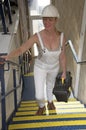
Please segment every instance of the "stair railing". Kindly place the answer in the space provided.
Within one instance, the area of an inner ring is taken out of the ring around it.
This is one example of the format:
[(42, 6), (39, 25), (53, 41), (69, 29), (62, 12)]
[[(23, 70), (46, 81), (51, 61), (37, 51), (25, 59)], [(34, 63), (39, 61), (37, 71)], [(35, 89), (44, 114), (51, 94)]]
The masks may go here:
[(66, 43), (66, 45), (69, 45), (71, 49), (73, 56), (77, 64), (81, 64), (86, 63), (86, 60), (79, 61), (78, 57), (74, 48), (73, 44), (71, 40), (68, 40)]
[[(16, 80), (16, 71), (17, 73), (18, 69), (21, 69), (21, 66), (18, 64), (11, 61), (4, 61), (4, 59), (0, 58), (0, 77), (1, 91), (1, 96), (0, 101), (1, 105), (1, 109), (2, 123), (2, 130), (7, 130), (7, 126), (6, 115), (6, 97), (11, 94), (13, 93), (14, 97), (14, 111), (17, 111), (17, 90), (20, 86), (21, 88), (21, 80), (22, 82), (21, 77), (22, 77), (20, 73), (20, 79), (19, 84), (17, 87)], [(9, 71), (11, 67), (10, 66), (10, 65), (15, 66), (12, 71), (14, 72), (12, 72), (13, 74), (13, 89), (6, 93), (5, 90), (5, 79), (4, 75), (5, 71)], [(5, 67), (4, 68), (5, 64), (7, 64), (8, 68), (6, 70)]]

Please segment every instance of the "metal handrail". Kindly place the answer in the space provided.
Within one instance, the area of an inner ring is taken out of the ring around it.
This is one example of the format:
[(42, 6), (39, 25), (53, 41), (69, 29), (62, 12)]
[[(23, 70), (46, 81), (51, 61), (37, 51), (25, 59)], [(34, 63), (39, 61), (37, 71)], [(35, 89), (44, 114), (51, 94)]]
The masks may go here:
[(8, 92), (3, 96), (1, 97), (0, 101), (1, 103), (2, 98), (3, 100), (5, 96), (6, 97), (16, 89), (17, 89), (21, 86), (17, 86), (17, 87), (13, 89)]
[(68, 40), (66, 43), (67, 46), (69, 44), (70, 47), (75, 60), (77, 64), (81, 64), (86, 63), (86, 60), (80, 61), (79, 60), (75, 50), (73, 44), (71, 40)]
[[(8, 92), (6, 94), (5, 91), (5, 84), (4, 75), (4, 71), (9, 71), (10, 69), (10, 64), (15, 66), (19, 68), (20, 67), (22, 66), (12, 61), (6, 61), (2, 58), (0, 58), (0, 75), (1, 89), (1, 97), (0, 101), (1, 103), (1, 107), (2, 121), (2, 130), (7, 130), (7, 126), (6, 115), (6, 102), (5, 104), (6, 100), (5, 102), (6, 97), (12, 93), (13, 91), (14, 93), (14, 108), (15, 106), (14, 111), (17, 111), (17, 90), (20, 86), (21, 88), (20, 83), (20, 81), (18, 86), (17, 87), (16, 80), (16, 71), (17, 71), (15, 67), (13, 69), (13, 86), (14, 88)], [(7, 70), (4, 69), (4, 65), (7, 63), (9, 67), (8, 68)], [(20, 79), (22, 77), (20, 73)]]

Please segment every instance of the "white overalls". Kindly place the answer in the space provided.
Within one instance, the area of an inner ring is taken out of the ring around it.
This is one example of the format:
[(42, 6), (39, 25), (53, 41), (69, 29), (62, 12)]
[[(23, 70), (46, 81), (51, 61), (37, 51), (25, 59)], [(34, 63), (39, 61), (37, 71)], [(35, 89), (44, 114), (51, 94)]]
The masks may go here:
[(63, 33), (61, 33), (59, 48), (55, 51), (50, 51), (46, 48), (44, 46), (43, 42), (39, 33), (37, 33), (41, 46), (41, 49), (40, 49), (38, 57), (35, 60), (34, 69), (34, 73), (35, 89), (35, 94), (36, 94), (35, 96), (38, 102), (39, 106), (40, 107), (44, 107), (44, 99), (45, 101), (44, 92), (44, 87), (46, 83), (46, 90), (47, 98), (48, 102), (52, 102), (53, 98), (53, 93), (52, 93), (56, 77), (58, 73), (59, 69), (59, 56), (61, 52), (62, 41), (63, 37)]

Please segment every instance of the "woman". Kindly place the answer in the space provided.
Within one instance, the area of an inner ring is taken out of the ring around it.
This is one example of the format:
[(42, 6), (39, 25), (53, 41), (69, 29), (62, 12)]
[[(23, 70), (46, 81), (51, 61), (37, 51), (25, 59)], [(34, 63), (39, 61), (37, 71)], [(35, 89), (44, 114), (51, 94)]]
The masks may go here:
[(65, 48), (65, 39), (63, 33), (59, 32), (56, 28), (56, 22), (57, 24), (59, 18), (59, 14), (57, 9), (56, 7), (52, 5), (48, 5), (43, 9), (42, 14), (43, 23), (45, 28), (41, 31), (37, 33), (32, 36), (21, 46), (17, 49), (13, 51), (9, 54), (6, 56), (4, 56), (2, 57), (6, 59), (4, 60), (8, 60), (12, 58), (20, 55), (32, 47), (34, 43), (36, 43), (38, 47), (39, 51), (39, 55), (38, 56), (35, 60), (34, 69), (34, 73), (35, 89), (35, 93), (36, 99), (38, 103), (39, 107), (36, 113), (36, 115), (42, 115), (45, 110), (44, 93), (44, 86), (46, 82), (46, 90), (48, 103), (47, 107), (52, 110), (56, 108), (55, 107), (53, 101), (53, 95), (52, 93), (55, 81), (55, 79), (58, 73), (60, 65), (60, 63), (63, 71), (62, 78), (66, 78), (66, 65)]

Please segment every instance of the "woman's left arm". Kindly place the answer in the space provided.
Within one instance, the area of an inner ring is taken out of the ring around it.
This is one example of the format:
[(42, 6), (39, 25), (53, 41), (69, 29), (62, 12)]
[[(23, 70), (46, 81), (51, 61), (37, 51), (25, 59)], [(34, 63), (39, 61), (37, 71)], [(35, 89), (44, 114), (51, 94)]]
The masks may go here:
[(65, 80), (66, 76), (66, 56), (65, 49), (65, 45), (66, 41), (64, 36), (63, 38), (63, 41), (61, 49), (60, 59), (60, 63), (63, 73), (62, 74), (62, 78), (64, 78)]

